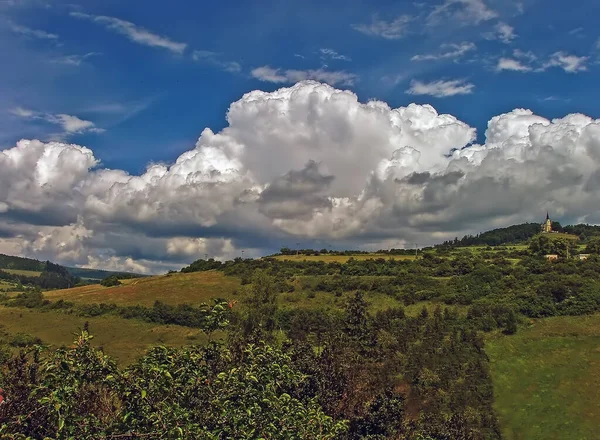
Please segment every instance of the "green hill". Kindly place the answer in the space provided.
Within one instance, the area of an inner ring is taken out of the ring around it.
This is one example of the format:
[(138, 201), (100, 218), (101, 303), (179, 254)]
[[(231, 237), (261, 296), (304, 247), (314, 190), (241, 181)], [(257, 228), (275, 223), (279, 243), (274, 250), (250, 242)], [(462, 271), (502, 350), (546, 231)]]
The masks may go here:
[[(0, 254), (0, 270), (14, 274), (28, 276), (38, 276), (47, 269), (47, 262), (45, 262), (29, 258)], [(136, 277), (142, 277), (143, 275), (127, 272), (119, 272), (102, 270), (71, 267), (64, 267), (73, 277), (88, 280), (101, 280), (112, 275), (121, 275), (125, 278)]]

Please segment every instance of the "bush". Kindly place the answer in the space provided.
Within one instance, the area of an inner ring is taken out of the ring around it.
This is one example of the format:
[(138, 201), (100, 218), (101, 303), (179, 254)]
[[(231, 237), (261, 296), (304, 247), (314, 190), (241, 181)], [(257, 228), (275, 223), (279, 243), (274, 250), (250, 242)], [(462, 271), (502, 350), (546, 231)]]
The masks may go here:
[(20, 333), (16, 333), (10, 342), (10, 345), (14, 347), (29, 347), (42, 344), (42, 340), (39, 338), (28, 334)]
[(117, 275), (112, 275), (102, 280), (100, 283), (102, 286), (109, 287), (117, 286), (122, 284)]

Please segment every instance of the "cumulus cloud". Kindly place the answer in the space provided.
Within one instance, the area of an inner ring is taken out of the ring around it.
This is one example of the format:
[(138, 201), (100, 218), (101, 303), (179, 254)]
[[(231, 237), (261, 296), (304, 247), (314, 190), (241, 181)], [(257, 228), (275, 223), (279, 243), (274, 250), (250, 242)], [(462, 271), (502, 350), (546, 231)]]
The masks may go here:
[(324, 82), (333, 85), (352, 85), (356, 82), (357, 78), (355, 74), (343, 71), (329, 71), (322, 68), (306, 70), (285, 70), (268, 66), (262, 66), (252, 70), (251, 75), (255, 78), (265, 82), (278, 83), (293, 83), (306, 80), (312, 80)]
[(183, 53), (187, 47), (186, 43), (177, 42), (172, 40), (167, 37), (153, 33), (131, 22), (120, 19), (115, 17), (92, 15), (79, 12), (71, 12), (70, 15), (75, 18), (87, 20), (104, 25), (108, 29), (125, 36), (130, 40), (139, 44), (154, 47), (163, 48), (178, 54)]
[(97, 127), (92, 121), (83, 120), (76, 116), (65, 114), (52, 114), (36, 112), (31, 110), (20, 107), (15, 108), (10, 110), (10, 113), (14, 115), (25, 119), (40, 120), (44, 121), (48, 123), (60, 126), (64, 131), (63, 135), (82, 134), (86, 132), (97, 133), (101, 133), (106, 130)]
[(229, 106), (226, 127), (217, 133), (206, 127), (193, 147), (170, 165), (152, 164), (140, 175), (102, 167), (91, 149), (59, 142), (22, 141), (0, 153), (0, 252), (25, 254), (75, 265), (152, 273), (182, 266), (199, 257), (225, 258), (263, 254), (296, 242), (312, 247), (327, 242), (341, 248), (365, 247), (370, 249), (403, 243), (434, 243), (465, 234), (526, 221), (536, 221), (548, 209), (553, 217), (566, 221), (599, 222), (600, 208), (600, 121), (577, 113), (552, 121), (522, 108), (490, 118), (482, 144), (475, 144), (476, 130), (452, 115), (440, 114), (428, 104), (394, 108), (381, 101), (360, 102), (355, 94), (310, 80), (271, 92), (251, 91)]
[(405, 92), (411, 95), (428, 95), (440, 98), (469, 94), (473, 93), (475, 87), (473, 83), (468, 83), (463, 78), (458, 80), (438, 80), (427, 83), (417, 80), (411, 81), (411, 87)]
[(416, 55), (411, 58), (411, 61), (425, 61), (430, 60), (453, 59), (457, 59), (461, 57), (467, 53), (476, 49), (476, 45), (471, 42), (463, 42), (459, 44), (442, 44), (440, 53), (432, 54), (422, 54)]
[(391, 21), (382, 20), (374, 16), (369, 24), (353, 24), (352, 28), (357, 31), (369, 36), (382, 38), (390, 40), (395, 40), (403, 38), (408, 31), (408, 26), (415, 18), (408, 15), (402, 15)]

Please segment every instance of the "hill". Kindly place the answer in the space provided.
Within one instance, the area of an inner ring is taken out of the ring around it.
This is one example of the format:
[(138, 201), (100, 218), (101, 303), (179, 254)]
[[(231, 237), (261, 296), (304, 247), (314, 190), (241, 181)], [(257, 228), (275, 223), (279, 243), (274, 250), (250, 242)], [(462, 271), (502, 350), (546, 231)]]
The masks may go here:
[(198, 304), (217, 297), (229, 298), (240, 285), (239, 279), (225, 276), (222, 272), (212, 271), (189, 273), (176, 273), (165, 275), (124, 280), (122, 285), (111, 287), (104, 287), (98, 284), (53, 291), (45, 293), (45, 297), (51, 300), (61, 300), (69, 301), (79, 304), (106, 303), (113, 303), (120, 306), (137, 305), (152, 306), (158, 300), (166, 304), (179, 304), (183, 303)]
[(523, 223), (525, 224), (513, 225), (508, 227), (495, 229), (478, 234), (474, 236), (470, 235), (465, 236), (461, 239), (456, 238), (452, 241), (446, 241), (440, 246), (472, 246), (479, 245), (496, 246), (506, 244), (517, 244), (522, 243), (533, 237), (540, 232), (540, 225), (537, 223)]
[[(37, 260), (23, 257), (0, 254), (0, 270), (14, 274), (22, 275), (32, 277), (38, 276), (47, 269), (47, 262)], [(121, 272), (71, 267), (64, 267), (73, 277), (88, 280), (101, 280), (113, 275), (129, 277), (133, 276), (140, 277), (144, 275), (127, 272)]]
[(130, 272), (121, 272), (111, 271), (96, 269), (92, 269), (72, 267), (65, 267), (73, 276), (78, 277), (85, 280), (96, 281), (102, 280), (110, 276), (116, 275), (119, 278), (144, 277), (147, 275), (138, 274)]

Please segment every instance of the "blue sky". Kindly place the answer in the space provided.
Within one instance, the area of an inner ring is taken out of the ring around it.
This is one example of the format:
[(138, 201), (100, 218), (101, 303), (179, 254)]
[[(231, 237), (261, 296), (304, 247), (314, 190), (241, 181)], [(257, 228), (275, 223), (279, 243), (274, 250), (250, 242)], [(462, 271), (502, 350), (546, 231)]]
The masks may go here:
[(542, 221), (546, 211), (562, 223), (600, 223), (600, 119), (600, 91), (596, 85), (600, 63), (599, 1), (579, 0), (575, 7), (558, 0), (304, 1), (227, 2), (87, 0), (0, 0), (0, 252), (26, 255), (80, 266), (151, 272), (177, 268), (207, 254), (220, 258), (265, 255), (283, 246), (377, 249), (428, 244), (525, 221)]
[[(333, 85), (354, 90), (362, 101), (377, 98), (395, 107), (414, 102), (432, 104), (438, 111), (450, 113), (477, 128), (481, 137), (491, 116), (519, 107), (530, 108), (538, 114), (552, 118), (574, 111), (598, 116), (599, 89), (594, 85), (599, 67), (598, 30), (594, 19), (600, 11), (598, 1), (581, 0), (576, 8), (566, 7), (564, 1), (499, 1), (473, 2), (473, 12), (466, 3), (449, 4), (437, 17), (433, 14), (443, 1), (404, 2), (330, 1), (191, 2), (187, 1), (89, 1), (76, 6), (70, 1), (12, 0), (0, 5), (0, 50), (5, 68), (0, 70), (1, 99), (0, 145), (8, 147), (21, 137), (47, 139), (58, 132), (55, 124), (11, 115), (10, 110), (18, 107), (47, 114), (67, 114), (91, 121), (106, 132), (68, 135), (69, 141), (92, 147), (104, 164), (138, 173), (150, 161), (172, 161), (192, 144), (205, 126), (217, 131), (225, 125), (225, 113), (230, 103), (252, 89), (273, 90), (287, 84), (261, 81), (252, 76), (252, 70), (262, 66), (284, 70), (345, 72), (355, 78)], [(140, 43), (92, 18), (102, 16), (122, 20), (180, 46), (183, 50)], [(445, 97), (406, 94), (412, 81), (432, 82), (442, 80), (474, 85), (469, 93)], [(557, 52), (584, 58), (579, 72), (567, 72), (561, 66), (542, 67)], [(521, 72), (496, 69), (500, 58), (510, 58), (541, 72)], [(535, 65), (513, 55), (516, 50), (538, 57)], [(504, 42), (496, 29), (500, 23), (512, 28)], [(410, 59), (421, 54), (441, 57), (419, 61)], [(452, 56), (460, 45), (470, 48), (461, 56)], [(405, 16), (407, 21), (394, 30), (394, 21)], [(206, 51), (197, 61), (193, 60), (195, 51)], [(88, 14), (90, 18), (76, 17), (74, 13)]]

